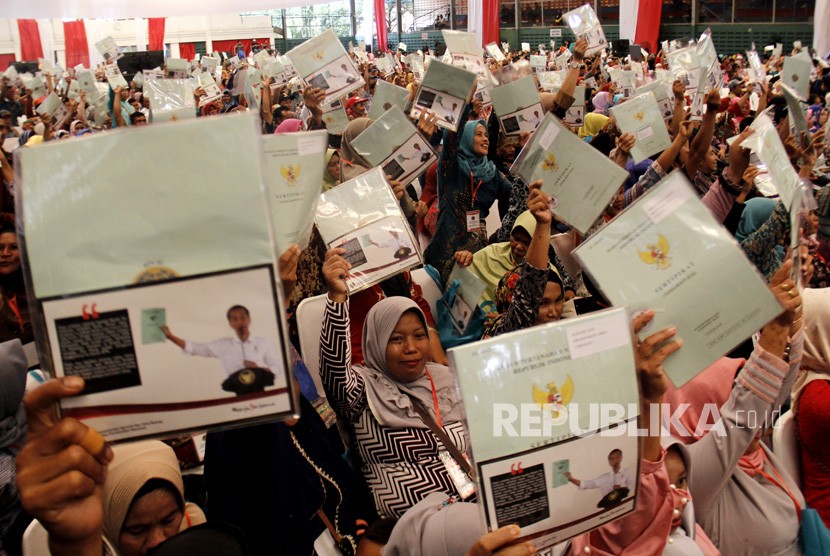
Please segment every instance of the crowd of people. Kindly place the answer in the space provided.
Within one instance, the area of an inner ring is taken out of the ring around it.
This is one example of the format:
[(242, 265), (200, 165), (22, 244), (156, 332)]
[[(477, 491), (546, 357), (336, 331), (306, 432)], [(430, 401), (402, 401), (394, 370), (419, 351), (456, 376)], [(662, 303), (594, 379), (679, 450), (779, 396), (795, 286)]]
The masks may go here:
[[(71, 76), (45, 77), (46, 92), (40, 97), (6, 76), (0, 86), (0, 382), (0, 554), (20, 554), (23, 532), (34, 518), (47, 530), (52, 554), (162, 554), (165, 546), (176, 553), (245, 553), (311, 554), (320, 534), (328, 534), (342, 554), (534, 554), (515, 524), (487, 532), (472, 493), (449, 472), (448, 458), (474, 483), (463, 401), (447, 363), (447, 348), (601, 310), (611, 306), (569, 253), (672, 172), (684, 173), (709, 211), (734, 237), (780, 303), (782, 312), (750, 339), (678, 389), (666, 376), (661, 364), (684, 345), (674, 328), (645, 331), (655, 311), (640, 312), (632, 321), (643, 421), (649, 424), (653, 403), (683, 408), (684, 430), (652, 431), (642, 441), (635, 511), (560, 545), (557, 554), (782, 555), (817, 554), (802, 542), (802, 517), (810, 507), (830, 527), (830, 450), (825, 442), (830, 426), (830, 186), (828, 131), (830, 64), (815, 57), (805, 112), (809, 130), (797, 133), (780, 85), (784, 56), (764, 55), (764, 79), (758, 79), (743, 54), (720, 56), (722, 82), (705, 93), (705, 112), (698, 122), (690, 118), (691, 97), (680, 79), (667, 84), (673, 109), (665, 121), (672, 145), (637, 165), (629, 155), (638, 137), (620, 131), (610, 109), (630, 98), (607, 70), (640, 67), (638, 86), (654, 80), (669, 65), (663, 49), (638, 62), (608, 54), (586, 55), (587, 41), (580, 40), (544, 54), (551, 60), (567, 50), (573, 55), (557, 91), (539, 91), (543, 108), (562, 120), (584, 84), (585, 121), (570, 131), (627, 171), (629, 177), (592, 228), (583, 235), (558, 220), (541, 182), (525, 183), (509, 169), (531, 135), (506, 136), (490, 106), (470, 95), (455, 132), (439, 128), (428, 112), (413, 122), (440, 156), (413, 184), (387, 180), (423, 249), (424, 262), (444, 290), (455, 267), (468, 268), (486, 287), (463, 334), (448, 327), (440, 306), (437, 315), (408, 271), (354, 294), (345, 285), (351, 267), (342, 248), (328, 248), (315, 227), (306, 250), (292, 247), (278, 261), (292, 335), (291, 360), (301, 393), (299, 420), (208, 433), (204, 469), (205, 511), (190, 503), (175, 453), (160, 440), (110, 446), (84, 423), (55, 414), (54, 403), (83, 391), (83, 380), (66, 376), (26, 390), (27, 362), (21, 346), (34, 340), (15, 226), (15, 150), (152, 123), (152, 106), (138, 84), (110, 91), (107, 117), (102, 119), (83, 92), (70, 99)], [(264, 134), (326, 129), (322, 89), (276, 84), (263, 76), (256, 107), (237, 83), (249, 63), (242, 48), (239, 66), (225, 60), (221, 73), (222, 97), (204, 104), (205, 89), (194, 87), (195, 118), (218, 117), (241, 111), (257, 111)], [(811, 187), (816, 204), (801, 228), (801, 289), (792, 271), (790, 212), (772, 191), (757, 186), (765, 169), (743, 144), (753, 133), (752, 122), (764, 110), (772, 118), (794, 169)], [(373, 122), (367, 115), (379, 79), (407, 88), (409, 108), (420, 86), (403, 57), (389, 75), (354, 58), (366, 85), (341, 100), (350, 121), (341, 133), (330, 133), (321, 191), (327, 191), (372, 169), (351, 143)], [(299, 354), (295, 312), (302, 299), (327, 295), (320, 345), (320, 393)], [(793, 476), (770, 446), (770, 425), (787, 405), (793, 411), (800, 466)], [(705, 404), (717, 404), (725, 434), (694, 435)], [(36, 111), (51, 91), (58, 91), (70, 116), (59, 122)], [(491, 72), (530, 56), (530, 52), (510, 51), (504, 61), (484, 58)], [(469, 225), (471, 212), (483, 223), (492, 210), (499, 216), (497, 229)], [(567, 477), (580, 488), (599, 488), (591, 480)], [(622, 454), (611, 453), (608, 462), (617, 474)], [(166, 338), (184, 348), (186, 342), (165, 329)]]

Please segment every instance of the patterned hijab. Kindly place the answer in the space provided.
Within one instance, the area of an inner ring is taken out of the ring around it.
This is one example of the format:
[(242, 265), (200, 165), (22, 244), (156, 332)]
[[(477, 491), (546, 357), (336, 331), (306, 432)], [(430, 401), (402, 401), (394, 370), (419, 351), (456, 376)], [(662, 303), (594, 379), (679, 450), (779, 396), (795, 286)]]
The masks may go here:
[[(401, 317), (408, 311), (414, 311), (427, 329), (425, 316), (419, 306), (409, 298), (395, 296), (382, 299), (371, 308), (364, 322), (362, 344), (365, 366), (353, 366), (364, 378), (370, 410), (381, 426), (397, 428), (427, 428), (413, 408), (407, 394), (417, 399), (434, 414), (433, 390), (426, 372), (414, 381), (406, 383), (399, 382), (388, 373), (386, 362), (386, 347), (394, 329)], [(459, 421), (463, 418), (460, 401), (456, 393), (455, 382), (446, 366), (428, 363), (426, 368), (433, 380), (443, 423)]]
[(458, 152), (458, 163), (459, 167), (465, 176), (469, 176), (471, 172), (476, 181), (488, 182), (496, 176), (497, 170), (495, 164), (486, 156), (480, 156), (476, 154), (473, 149), (475, 132), (478, 126), (483, 126), (486, 131), (487, 127), (485, 120), (476, 120), (467, 122), (464, 128)]

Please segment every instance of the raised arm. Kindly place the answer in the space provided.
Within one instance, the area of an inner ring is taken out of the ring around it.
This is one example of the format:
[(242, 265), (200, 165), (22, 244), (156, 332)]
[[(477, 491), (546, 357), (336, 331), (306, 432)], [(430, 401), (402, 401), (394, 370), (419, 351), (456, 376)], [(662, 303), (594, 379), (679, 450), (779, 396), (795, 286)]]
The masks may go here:
[(342, 256), (346, 251), (340, 248), (327, 250), (323, 270), (323, 274), (329, 287), (327, 303), (321, 333), (320, 356), (320, 370), (322, 382), (328, 399), (334, 408), (351, 420), (355, 420), (367, 404), (363, 377), (351, 368), (351, 350), (349, 330), (348, 295), (345, 281), (351, 266)]

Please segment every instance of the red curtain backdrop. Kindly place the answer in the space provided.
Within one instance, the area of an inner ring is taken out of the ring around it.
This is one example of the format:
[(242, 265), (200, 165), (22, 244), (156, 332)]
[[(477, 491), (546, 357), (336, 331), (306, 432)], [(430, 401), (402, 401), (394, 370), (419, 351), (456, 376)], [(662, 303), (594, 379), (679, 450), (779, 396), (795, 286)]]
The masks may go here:
[(384, 0), (374, 0), (374, 10), (376, 30), (379, 51), (384, 52), (388, 50), (387, 36), (386, 17), (385, 4)]
[(0, 70), (5, 71), (12, 62), (16, 61), (14, 54), (0, 54)]
[(500, 40), (499, 27), (500, 22), (499, 17), (499, 0), (482, 0), (482, 34), (483, 46), (493, 43), (499, 44)]
[(43, 51), (37, 21), (33, 19), (18, 19), (17, 22), (19, 31), (21, 46), (21, 56), (23, 61), (34, 61), (43, 58)]
[(195, 43), (180, 43), (179, 46), (180, 54), (180, 58), (187, 60), (192, 60), (195, 56)]
[(639, 44), (645, 47), (651, 54), (659, 50), (659, 31), (661, 19), (662, 7), (662, 0), (639, 0), (639, 5), (635, 36), (635, 44)]
[(66, 56), (66, 67), (70, 68), (80, 64), (89, 67), (89, 53), (84, 21), (79, 19), (78, 21), (67, 22), (63, 22), (65, 40)]
[(165, 18), (148, 18), (148, 25), (149, 50), (164, 50)]
[[(252, 39), (234, 39), (230, 40), (212, 40), (212, 47), (214, 52), (230, 52), (235, 56), (234, 46), (240, 41), (243, 45), (246, 55), (250, 52), (251, 49)], [(263, 39), (257, 38), (256, 41), (260, 46), (269, 45), (271, 41), (268, 39)]]

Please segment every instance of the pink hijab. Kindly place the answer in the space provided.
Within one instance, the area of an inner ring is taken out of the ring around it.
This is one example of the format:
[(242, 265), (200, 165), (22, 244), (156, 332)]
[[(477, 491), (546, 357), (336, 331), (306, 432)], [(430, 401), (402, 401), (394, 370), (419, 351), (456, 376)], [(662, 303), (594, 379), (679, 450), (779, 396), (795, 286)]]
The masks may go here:
[(303, 123), (300, 119), (289, 118), (280, 123), (275, 130), (275, 134), (293, 133), (301, 131)]
[(608, 115), (608, 109), (613, 105), (613, 101), (608, 92), (602, 91), (596, 94), (593, 98), (592, 103), (594, 107), (594, 112), (600, 113), (604, 115)]

